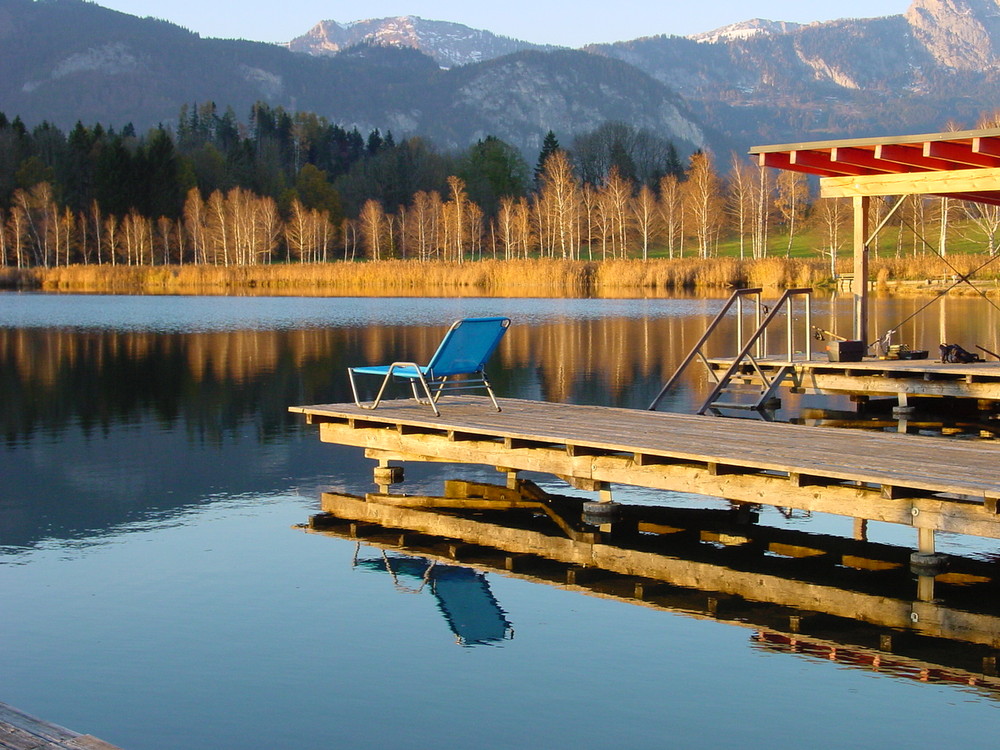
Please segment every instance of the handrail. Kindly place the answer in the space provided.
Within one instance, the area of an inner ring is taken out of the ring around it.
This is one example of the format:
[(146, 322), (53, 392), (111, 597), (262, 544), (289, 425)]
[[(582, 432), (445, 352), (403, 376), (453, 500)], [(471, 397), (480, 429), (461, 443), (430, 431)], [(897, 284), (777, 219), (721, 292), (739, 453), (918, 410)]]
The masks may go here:
[(694, 359), (698, 356), (705, 360), (701, 350), (704, 345), (735, 303), (739, 302), (740, 307), (737, 319), (738, 337), (742, 345), (742, 300), (744, 296), (757, 295), (756, 311), (758, 330), (760, 329), (760, 296), (762, 288), (736, 289), (723, 307), (716, 315), (698, 341), (661, 389), (649, 406), (647, 410), (655, 410), (665, 394), (669, 391)]
[[(785, 291), (748, 341), (744, 344), (726, 372), (717, 381), (716, 385), (697, 413), (704, 414), (725, 388), (744, 361), (750, 354), (751, 349), (765, 338), (767, 328), (788, 303), (789, 307), (786, 330), (786, 343), (787, 359), (790, 364), (794, 359), (794, 331), (790, 306), (790, 301), (794, 296), (803, 295), (807, 297), (805, 324), (805, 359), (810, 360), (812, 354), (811, 323), (811, 288), (792, 288)], [(755, 359), (750, 356), (758, 373), (762, 376)], [(770, 384), (768, 391), (774, 385)], [(760, 349), (757, 356), (761, 356)]]

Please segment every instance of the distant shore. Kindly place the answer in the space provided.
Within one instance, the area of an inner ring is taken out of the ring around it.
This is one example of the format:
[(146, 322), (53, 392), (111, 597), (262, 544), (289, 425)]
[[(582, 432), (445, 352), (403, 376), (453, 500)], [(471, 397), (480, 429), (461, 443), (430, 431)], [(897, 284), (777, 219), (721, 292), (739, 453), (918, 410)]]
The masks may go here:
[[(0, 269), (0, 288), (60, 292), (147, 294), (294, 294), (324, 296), (398, 296), (615, 297), (658, 296), (684, 291), (719, 291), (739, 287), (787, 288), (792, 287), (837, 288), (837, 283), (826, 261), (783, 258), (744, 260), (732, 258), (583, 261), (552, 259), (454, 262), (393, 260), (373, 262), (238, 266), (193, 265), (175, 266), (72, 265), (54, 268)], [(872, 260), (871, 281), (878, 290), (899, 293), (941, 292), (960, 278), (935, 258)], [(977, 281), (978, 288), (994, 294), (1000, 292), (1000, 281), (994, 277)], [(964, 274), (972, 261), (959, 261), (957, 256), (954, 264)], [(845, 262), (841, 272), (850, 271)]]

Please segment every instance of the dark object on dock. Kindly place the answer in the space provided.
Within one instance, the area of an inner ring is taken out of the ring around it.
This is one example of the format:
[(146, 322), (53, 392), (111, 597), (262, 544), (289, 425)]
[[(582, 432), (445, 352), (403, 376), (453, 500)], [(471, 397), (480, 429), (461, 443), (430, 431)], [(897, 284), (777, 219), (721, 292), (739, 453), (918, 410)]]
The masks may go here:
[(928, 350), (911, 350), (907, 344), (898, 344), (896, 345), (890, 345), (886, 354), (886, 359), (894, 360), (914, 360), (927, 359), (929, 354)]
[(939, 346), (942, 362), (955, 363), (969, 363), (982, 361), (979, 355), (970, 352), (956, 344), (943, 344)]
[(830, 362), (857, 362), (861, 361), (865, 352), (865, 347), (863, 342), (859, 340), (845, 340), (843, 341), (830, 341), (827, 345), (827, 349)]
[(0, 703), (0, 748), (16, 750), (27, 748), (34, 750), (120, 750), (122, 749), (90, 735), (84, 735), (54, 724), (39, 719), (22, 712), (6, 704)]

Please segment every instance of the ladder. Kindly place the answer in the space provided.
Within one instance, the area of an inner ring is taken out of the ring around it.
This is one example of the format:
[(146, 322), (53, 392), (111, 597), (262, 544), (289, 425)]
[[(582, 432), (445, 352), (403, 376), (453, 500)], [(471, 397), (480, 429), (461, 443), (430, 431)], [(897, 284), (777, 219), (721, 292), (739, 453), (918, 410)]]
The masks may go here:
[[(749, 288), (735, 291), (706, 329), (701, 337), (668, 380), (648, 408), (654, 411), (662, 399), (680, 379), (682, 374), (693, 361), (700, 360), (716, 384), (697, 412), (703, 414), (710, 410), (729, 409), (762, 410), (772, 398), (787, 377), (794, 373), (795, 349), (795, 330), (792, 312), (792, 299), (805, 296), (804, 337), (804, 357), (811, 360), (811, 288), (796, 288), (786, 290), (775, 305), (769, 309), (761, 304), (761, 288)], [(735, 305), (737, 309), (737, 341), (740, 349), (726, 371), (720, 377), (712, 366), (704, 350), (713, 334)], [(759, 361), (767, 355), (767, 330), (782, 312), (786, 312), (785, 359), (771, 376), (761, 367)], [(746, 298), (753, 298), (755, 330), (745, 342), (743, 331), (744, 306)], [(761, 320), (761, 312), (767, 313)], [(753, 370), (748, 371), (747, 362)]]

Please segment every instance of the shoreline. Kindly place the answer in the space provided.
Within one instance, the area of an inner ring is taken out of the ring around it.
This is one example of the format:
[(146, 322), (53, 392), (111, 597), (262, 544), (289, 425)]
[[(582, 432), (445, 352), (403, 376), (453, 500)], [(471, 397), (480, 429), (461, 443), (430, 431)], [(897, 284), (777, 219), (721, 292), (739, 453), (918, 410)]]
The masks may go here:
[[(219, 267), (211, 265), (160, 266), (114, 266), (74, 265), (52, 268), (0, 269), (0, 290), (82, 293), (232, 295), (406, 297), (544, 297), (621, 298), (658, 297), (748, 287), (779, 289), (801, 286), (836, 291), (843, 281), (832, 276), (827, 261), (777, 258), (755, 260), (686, 258), (678, 259), (582, 261), (554, 259), (454, 261), (419, 261), (403, 260)], [(872, 291), (899, 295), (941, 294), (954, 285), (959, 276), (939, 272), (942, 265), (935, 257), (934, 263), (889, 259), (872, 261)], [(951, 289), (951, 294), (1000, 294), (1000, 278), (976, 279), (973, 287), (963, 282)]]

